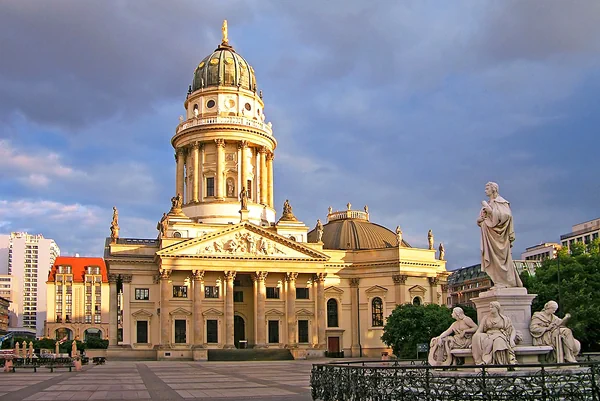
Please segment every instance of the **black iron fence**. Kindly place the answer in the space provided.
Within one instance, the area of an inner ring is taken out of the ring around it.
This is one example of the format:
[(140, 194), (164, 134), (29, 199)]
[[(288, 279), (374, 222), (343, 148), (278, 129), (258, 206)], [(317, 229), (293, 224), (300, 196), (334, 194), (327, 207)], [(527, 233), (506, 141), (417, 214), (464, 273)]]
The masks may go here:
[(358, 362), (339, 362), (313, 365), (311, 376), (312, 400), (335, 401), (469, 401), (511, 401), (515, 400), (536, 401), (578, 401), (583, 400), (600, 401), (600, 362), (586, 362), (567, 364), (512, 365), (443, 367), (408, 365), (399, 362), (362, 361)]

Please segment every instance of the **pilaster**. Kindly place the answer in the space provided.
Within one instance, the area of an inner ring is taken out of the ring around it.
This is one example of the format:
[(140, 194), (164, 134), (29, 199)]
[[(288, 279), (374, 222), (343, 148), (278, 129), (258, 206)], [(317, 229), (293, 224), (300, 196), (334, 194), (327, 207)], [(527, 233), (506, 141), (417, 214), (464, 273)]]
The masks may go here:
[(204, 271), (200, 270), (192, 270), (192, 276), (194, 293), (193, 294), (193, 322), (194, 320), (193, 343), (195, 348), (203, 347), (204, 341), (204, 321), (202, 313), (202, 299), (203, 293)]
[(428, 278), (430, 285), (430, 303), (434, 304), (438, 304), (437, 297), (437, 286), (439, 282), (439, 278), (437, 277), (430, 277)]
[(297, 344), (297, 332), (296, 309), (296, 280), (298, 276), (298, 273), (286, 273), (287, 291), (287, 298), (286, 302), (287, 310), (287, 321), (288, 343), (288, 347), (295, 347)]
[(168, 304), (171, 294), (170, 278), (172, 273), (170, 269), (161, 269), (160, 274), (160, 345), (165, 348), (170, 348), (170, 338), (169, 334), (170, 332)]
[(314, 275), (314, 280), (317, 284), (317, 314), (318, 336), (318, 346), (321, 350), (326, 348), (326, 309), (324, 289), (324, 284), (327, 273), (319, 273)]
[(256, 308), (255, 313), (256, 335), (256, 343), (254, 347), (261, 348), (266, 346), (266, 320), (265, 314), (266, 292), (265, 282), (268, 272), (257, 271), (252, 277), (255, 282), (255, 290)]
[(405, 283), (407, 279), (407, 276), (398, 274), (399, 275), (393, 275), (392, 278), (394, 283), (395, 297), (395, 301), (396, 305), (400, 305), (405, 303)]
[(351, 357), (360, 357), (361, 351), (361, 347), (359, 341), (360, 336), (359, 329), (359, 323), (360, 319), (359, 310), (359, 288), (360, 278), (350, 278), (351, 296)]
[(110, 289), (109, 296), (109, 346), (116, 346), (118, 343), (118, 338), (117, 334), (118, 330), (118, 307), (117, 288), (118, 274), (108, 274), (109, 288)]
[(226, 284), (225, 301), (225, 344), (224, 348), (235, 348), (234, 339), (234, 302), (233, 297), (234, 287), (233, 283), (236, 276), (236, 271), (225, 271), (224, 274)]

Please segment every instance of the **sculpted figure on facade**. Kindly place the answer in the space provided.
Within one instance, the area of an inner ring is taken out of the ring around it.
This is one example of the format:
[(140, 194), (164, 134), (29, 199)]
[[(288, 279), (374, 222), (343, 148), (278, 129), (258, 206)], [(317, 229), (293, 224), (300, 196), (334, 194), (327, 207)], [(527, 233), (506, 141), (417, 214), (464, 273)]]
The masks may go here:
[(330, 205), (328, 208), (328, 213), (329, 215), (333, 213), (333, 209)]
[(283, 213), (284, 215), (288, 214), (292, 214), (292, 207), (289, 202), (290, 201), (286, 199), (283, 206)]
[(177, 194), (176, 196), (171, 198), (172, 205), (172, 209), (170, 210), (177, 210), (181, 209), (183, 202), (181, 194)]
[(452, 364), (453, 360), (451, 352), (454, 349), (466, 349), (471, 348), (472, 336), (477, 330), (477, 326), (470, 317), (466, 316), (460, 307), (453, 308), (452, 316), (456, 321), (445, 331), (439, 336), (431, 339), (430, 344), (430, 350), (428, 359), (431, 366), (447, 366)]
[(428, 249), (433, 250), (434, 248), (434, 238), (431, 228), (428, 232)]
[(395, 230), (398, 246), (401, 246), (403, 238), (403, 233), (400, 226), (398, 225)]
[(499, 195), (498, 183), (488, 182), (485, 187), (485, 192), (490, 202), (482, 201), (482, 207), (477, 222), (481, 230), (481, 250), (482, 256), (481, 269), (490, 276), (496, 288), (511, 287), (522, 287), (522, 283), (513, 263), (511, 252), (511, 248), (515, 238), (512, 215), (509, 202)]
[(240, 194), (241, 210), (249, 210), (247, 209), (248, 205), (248, 192), (245, 187), (242, 187)]
[(568, 362), (577, 362), (576, 357), (579, 353), (581, 348), (580, 342), (574, 338), (571, 330), (565, 326), (566, 322), (570, 319), (571, 315), (567, 313), (563, 319), (558, 318), (555, 314), (558, 308), (558, 304), (554, 301), (548, 301), (545, 305), (542, 311), (533, 313), (530, 325), (530, 332), (533, 338), (533, 345), (545, 345), (554, 347), (549, 359), (553, 362), (561, 363)]
[(113, 215), (110, 228), (111, 232), (111, 240), (114, 244), (119, 237), (119, 231), (120, 229), (118, 223), (118, 212), (117, 208), (113, 205)]
[(444, 243), (440, 243), (439, 248), (439, 260), (445, 260), (445, 248), (443, 244)]
[(490, 313), (484, 317), (472, 339), (472, 353), (475, 363), (479, 365), (486, 365), (499, 364), (503, 365), (516, 364), (516, 359), (514, 349), (517, 339), (517, 333), (509, 317), (501, 313), (501, 304), (495, 301), (490, 303)]
[(320, 219), (318, 219), (317, 222), (316, 226), (317, 236), (317, 242), (321, 244), (322, 240), (324, 229), (323, 225)]
[(159, 232), (159, 237), (165, 237), (168, 229), (168, 217), (166, 213), (163, 213), (163, 215), (161, 219), (157, 224), (157, 229)]
[(234, 197), (235, 195), (234, 186), (234, 182), (232, 178), (228, 178), (227, 181), (227, 196), (230, 197)]

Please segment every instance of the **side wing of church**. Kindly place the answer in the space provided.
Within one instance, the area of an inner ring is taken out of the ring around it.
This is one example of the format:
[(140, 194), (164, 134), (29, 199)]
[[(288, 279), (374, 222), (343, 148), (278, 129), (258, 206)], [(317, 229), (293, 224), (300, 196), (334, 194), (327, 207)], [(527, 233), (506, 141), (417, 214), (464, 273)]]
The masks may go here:
[(225, 25), (222, 44), (198, 64), (184, 104), (185, 112), (171, 141), (175, 151), (176, 185), (171, 209), (157, 224), (158, 239), (118, 238), (118, 224), (106, 244), (104, 257), (109, 270), (110, 304), (109, 349), (133, 358), (180, 359), (207, 359), (207, 350), (222, 348), (289, 348), (296, 358), (318, 355), (376, 356), (387, 349), (380, 339), (386, 319), (396, 305), (408, 302), (446, 304), (448, 274), (442, 254), (437, 259), (431, 236), (429, 249), (414, 248), (402, 240), (402, 230), (393, 231), (370, 222), (368, 208), (353, 211), (350, 204), (342, 211), (329, 210), (326, 223), (311, 230), (294, 216), (290, 202), (285, 202), (282, 217), (277, 220), (274, 204), (273, 163), (277, 143), (270, 123), (266, 123), (262, 91), (257, 90), (253, 68), (229, 44)]

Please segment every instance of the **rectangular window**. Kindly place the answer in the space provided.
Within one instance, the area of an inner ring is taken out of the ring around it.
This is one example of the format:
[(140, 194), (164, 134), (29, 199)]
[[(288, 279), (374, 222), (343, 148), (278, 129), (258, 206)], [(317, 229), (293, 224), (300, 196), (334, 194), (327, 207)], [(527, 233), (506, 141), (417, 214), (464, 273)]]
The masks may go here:
[(235, 303), (236, 302), (243, 302), (243, 291), (234, 291), (233, 298)]
[(85, 318), (85, 323), (90, 323), (92, 322), (92, 318), (91, 315), (86, 315)]
[(186, 343), (186, 320), (182, 320), (176, 319), (175, 322), (175, 343)]
[(135, 291), (135, 300), (149, 300), (149, 289), (147, 288), (136, 288)]
[(146, 321), (137, 321), (137, 325), (136, 329), (137, 333), (137, 343), (144, 344), (148, 343), (148, 322)]
[(268, 342), (271, 343), (279, 343), (279, 321), (277, 320), (269, 320), (268, 323)]
[(247, 187), (246, 185), (247, 190), (247, 194), (249, 199), (252, 199), (252, 180), (247, 180)]
[(309, 289), (307, 288), (296, 288), (296, 299), (303, 299), (308, 300), (309, 298)]
[(215, 181), (214, 177), (207, 177), (206, 180), (206, 196), (209, 197), (214, 197), (215, 195)]
[(94, 323), (101, 323), (101, 316), (100, 314), (96, 314), (94, 317)]
[(309, 339), (308, 320), (299, 320), (298, 323), (298, 342), (301, 343), (309, 343)]
[(208, 320), (206, 321), (207, 327), (207, 343), (218, 343), (218, 321), (216, 320)]
[(277, 287), (267, 287), (266, 290), (266, 298), (269, 299), (279, 299), (280, 297), (280, 289)]
[(173, 288), (173, 297), (176, 298), (187, 298), (187, 286), (174, 285)]
[(219, 298), (219, 287), (215, 286), (205, 286), (205, 298)]

